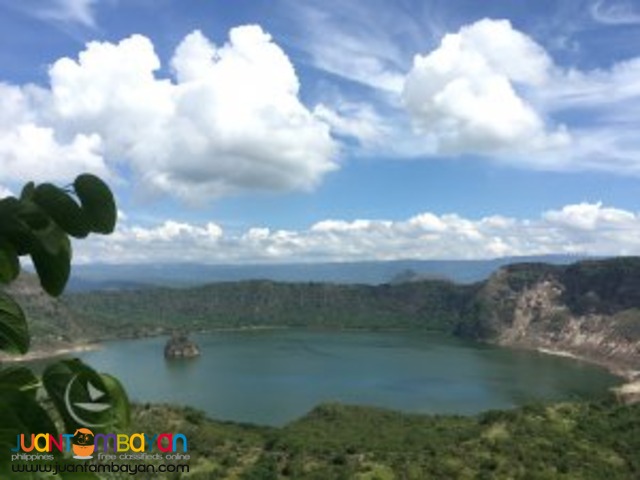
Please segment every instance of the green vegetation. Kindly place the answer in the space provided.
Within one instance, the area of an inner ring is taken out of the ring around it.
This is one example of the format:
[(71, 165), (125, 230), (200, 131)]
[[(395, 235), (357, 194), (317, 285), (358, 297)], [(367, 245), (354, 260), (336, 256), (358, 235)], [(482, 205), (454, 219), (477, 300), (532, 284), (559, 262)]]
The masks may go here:
[(262, 326), (283, 326), (329, 328), (426, 328), (451, 333), (460, 321), (474, 287), (461, 287), (448, 282), (436, 281), (397, 285), (369, 286), (308, 283), (279, 283), (268, 281), (250, 281), (235, 283), (221, 283), (186, 289), (159, 288), (136, 291), (104, 292), (71, 295), (66, 298), (66, 304), (78, 314), (95, 317), (97, 325), (109, 325), (109, 331), (126, 336), (136, 336), (160, 327), (166, 329), (179, 327), (199, 330), (225, 327)]
[[(303, 418), (280, 429), (213, 421), (194, 409), (152, 405), (136, 406), (130, 431), (179, 431), (189, 437), (191, 473), (166, 479), (304, 480), (359, 479), (523, 479), (608, 480), (640, 478), (640, 405), (623, 406), (608, 400), (599, 402), (535, 405), (508, 411), (491, 411), (476, 417), (411, 415), (379, 409), (331, 404), (319, 406)], [(377, 286), (257, 281), (213, 284), (190, 289), (155, 289), (77, 294), (56, 301), (37, 293), (30, 278), (19, 281), (9, 291), (28, 306), (32, 325), (44, 345), (67, 340), (51, 337), (51, 322), (68, 332), (68, 340), (130, 337), (161, 333), (174, 329), (200, 330), (262, 326), (286, 326), (319, 328), (426, 329), (481, 340), (491, 340), (513, 324), (516, 308), (527, 307), (534, 333), (557, 335), (580, 316), (586, 332), (633, 344), (640, 341), (640, 258), (623, 258), (564, 266), (525, 264), (504, 267), (485, 282), (463, 286), (444, 281), (424, 281)], [(540, 287), (554, 292), (552, 309), (535, 300), (526, 300), (526, 294)]]
[(132, 429), (139, 431), (158, 431), (167, 428), (185, 433), (191, 444), (191, 473), (178, 478), (197, 480), (212, 479), (266, 480), (270, 479), (321, 480), (344, 479), (452, 479), (502, 479), (628, 480), (640, 478), (640, 405), (621, 406), (607, 400), (596, 403), (566, 403), (551, 405), (535, 405), (510, 411), (491, 411), (476, 417), (409, 415), (381, 409), (331, 404), (321, 405), (300, 420), (280, 429), (258, 427), (213, 421), (193, 409), (150, 405), (135, 408)]
[(582, 262), (568, 266), (559, 266), (540, 264), (520, 264), (504, 267), (486, 281), (471, 285), (459, 285), (438, 279), (376, 286), (309, 283), (282, 283), (267, 281), (226, 282), (185, 289), (156, 288), (133, 291), (106, 291), (69, 295), (57, 308), (64, 310), (66, 318), (92, 318), (91, 331), (84, 335), (89, 338), (132, 337), (165, 332), (172, 329), (203, 330), (227, 328), (283, 326), (316, 328), (415, 329), (437, 331), (478, 340), (492, 340), (512, 324), (517, 303), (523, 293), (542, 282), (556, 285), (561, 291), (556, 309), (548, 314), (537, 312), (535, 327), (542, 333), (558, 333), (566, 327), (573, 316), (586, 315), (603, 315), (607, 317), (606, 325), (595, 324), (594, 329), (601, 330), (606, 327), (608, 338), (634, 342), (640, 340), (640, 258), (620, 258), (608, 260)]
[[(58, 296), (64, 289), (69, 276), (72, 252), (69, 236), (84, 238), (91, 233), (111, 233), (115, 227), (116, 209), (114, 198), (108, 186), (98, 178), (88, 173), (77, 177), (72, 186), (64, 189), (46, 183), (37, 186), (32, 182), (25, 186), (19, 198), (10, 196), (0, 200), (0, 283), (9, 284), (17, 278), (21, 269), (20, 256), (29, 256), (35, 268), (41, 286), (49, 295)], [(65, 360), (47, 365), (41, 380), (28, 367), (14, 366), (0, 369), (0, 452), (0, 477), (15, 478), (10, 472), (10, 449), (16, 446), (16, 438), (20, 435), (56, 434), (63, 425), (65, 432), (72, 432), (88, 423), (107, 429), (128, 424), (130, 406), (121, 385), (112, 376), (99, 374), (78, 360)], [(3, 288), (0, 292), (0, 350), (24, 355), (29, 349), (30, 337), (26, 315), (9, 290)], [(111, 406), (106, 410), (87, 412), (82, 421), (67, 407), (74, 402), (93, 401), (87, 385), (101, 392), (103, 402)], [(45, 478), (33, 473), (20, 478)], [(41, 391), (46, 392), (46, 407)], [(85, 386), (70, 388), (77, 379), (76, 385)], [(86, 475), (82, 478), (96, 478)]]

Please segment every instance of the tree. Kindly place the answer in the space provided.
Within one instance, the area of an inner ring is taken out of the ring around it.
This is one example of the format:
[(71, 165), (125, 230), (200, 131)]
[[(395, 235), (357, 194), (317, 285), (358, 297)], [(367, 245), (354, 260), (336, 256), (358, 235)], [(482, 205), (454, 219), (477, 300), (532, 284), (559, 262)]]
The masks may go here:
[[(114, 231), (117, 215), (116, 205), (112, 192), (102, 180), (92, 174), (84, 174), (77, 177), (71, 186), (61, 188), (49, 183), (37, 185), (31, 182), (24, 186), (19, 198), (11, 196), (0, 199), (0, 284), (7, 284), (16, 279), (21, 269), (20, 257), (30, 257), (43, 289), (52, 296), (59, 296), (63, 291), (69, 278), (72, 255), (72, 248), (69, 236), (82, 239), (93, 233), (108, 234)], [(78, 428), (88, 426), (95, 432), (124, 428), (129, 423), (129, 405), (125, 392), (117, 380), (109, 375), (98, 373), (77, 359), (58, 361), (47, 366), (41, 377), (25, 366), (9, 366), (0, 369), (0, 478), (12, 478), (10, 452), (16, 445), (17, 436), (23, 434), (30, 438), (31, 434), (48, 433), (58, 436), (58, 425), (67, 433), (73, 433)], [(5, 291), (0, 288), (0, 349), (10, 353), (25, 354), (29, 350), (30, 341), (27, 320), (21, 306)], [(96, 391), (100, 394), (101, 407), (83, 411), (81, 416), (69, 406), (95, 400)], [(34, 473), (20, 473), (19, 479), (43, 478)], [(82, 478), (97, 478), (82, 473)], [(62, 476), (72, 478), (73, 474)]]

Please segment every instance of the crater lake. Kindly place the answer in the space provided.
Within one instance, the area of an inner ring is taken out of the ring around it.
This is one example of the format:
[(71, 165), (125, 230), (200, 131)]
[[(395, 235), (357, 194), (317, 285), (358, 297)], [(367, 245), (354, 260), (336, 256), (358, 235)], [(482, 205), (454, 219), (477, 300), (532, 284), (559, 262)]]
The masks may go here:
[(410, 332), (336, 332), (283, 329), (205, 333), (190, 337), (201, 347), (202, 355), (193, 359), (165, 360), (163, 352), (167, 337), (105, 342), (98, 349), (77, 355), (98, 370), (112, 374), (122, 381), (131, 399), (138, 402), (166, 402), (195, 407), (218, 419), (269, 425), (282, 425), (303, 415), (319, 403), (336, 402), (385, 407), (413, 413), (471, 414), (486, 410), (509, 408), (536, 401), (586, 399), (605, 395), (619, 380), (602, 368), (576, 360), (531, 351), (517, 350), (470, 342), (435, 334)]

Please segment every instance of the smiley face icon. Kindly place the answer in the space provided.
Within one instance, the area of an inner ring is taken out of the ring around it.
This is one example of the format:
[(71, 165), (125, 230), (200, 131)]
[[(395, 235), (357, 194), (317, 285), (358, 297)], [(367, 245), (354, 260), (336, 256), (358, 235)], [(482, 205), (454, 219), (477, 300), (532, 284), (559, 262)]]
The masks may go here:
[(94, 441), (94, 436), (92, 431), (86, 428), (78, 428), (74, 434), (72, 442), (72, 447), (75, 459), (91, 459), (95, 448)]

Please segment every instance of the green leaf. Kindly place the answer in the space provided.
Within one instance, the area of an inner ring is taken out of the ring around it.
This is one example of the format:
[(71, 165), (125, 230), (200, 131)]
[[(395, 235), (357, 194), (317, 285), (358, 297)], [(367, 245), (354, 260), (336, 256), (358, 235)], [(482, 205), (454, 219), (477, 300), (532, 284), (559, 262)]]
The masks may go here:
[(53, 296), (58, 296), (63, 292), (70, 275), (71, 265), (71, 247), (68, 239), (65, 235), (65, 240), (57, 254), (52, 254), (44, 248), (41, 244), (35, 245), (31, 252), (31, 257), (40, 280), (41, 285), (46, 292)]
[(32, 201), (22, 199), (24, 200), (19, 200), (19, 205), (16, 212), (16, 217), (24, 222), (32, 229), (37, 230), (46, 229), (52, 222), (48, 214)]
[(0, 350), (4, 350), (10, 352), (23, 354), (28, 351), (30, 340), (26, 318), (21, 308), (13, 299), (10, 295), (3, 291), (0, 291)]
[(20, 265), (18, 253), (13, 244), (4, 238), (0, 238), (0, 283), (9, 283), (17, 277), (20, 271)]
[(130, 418), (129, 401), (122, 387), (116, 379), (107, 375), (101, 375), (77, 359), (60, 361), (47, 367), (43, 375), (43, 383), (48, 394), (63, 419), (67, 431), (74, 431), (79, 427), (89, 428), (93, 431), (116, 431), (127, 427)]
[(112, 193), (108, 186), (99, 178), (90, 174), (84, 174), (77, 177), (74, 183), (74, 187), (76, 194), (80, 200), (87, 219), (93, 232), (107, 234), (112, 233), (115, 227), (117, 216), (117, 211), (115, 201)]
[(63, 190), (50, 183), (46, 183), (38, 186), (35, 190), (33, 200), (37, 204), (50, 215), (53, 220), (65, 231), (69, 234), (77, 238), (84, 238), (90, 233), (90, 226), (81, 207)]
[(31, 247), (32, 237), (31, 231), (28, 225), (22, 220), (18, 216), (22, 207), (21, 202), (14, 197), (8, 197), (0, 200), (0, 236), (5, 237), (15, 248), (18, 255), (23, 255), (28, 253)]
[[(28, 436), (32, 434), (47, 433), (57, 436), (57, 430), (53, 421), (32, 395), (13, 388), (0, 387), (0, 453), (0, 478), (17, 478), (10, 471), (11, 459), (10, 450), (16, 447), (18, 435), (23, 434)], [(20, 478), (30, 479), (39, 477), (35, 474), (23, 474)]]
[(43, 229), (30, 231), (30, 248), (29, 252), (43, 288), (46, 292), (53, 296), (57, 296), (61, 294), (68, 280), (70, 274), (72, 253), (69, 238), (64, 231), (53, 222), (51, 222)]
[(29, 368), (18, 366), (19, 367), (11, 366), (0, 370), (0, 389), (15, 389), (31, 395), (35, 399), (37, 391), (41, 384), (40, 380), (35, 375)]
[(131, 418), (131, 410), (126, 391), (122, 385), (116, 377), (105, 373), (100, 373), (102, 380), (107, 389), (113, 397), (119, 400), (116, 418), (114, 418), (114, 423), (123, 428), (127, 427), (129, 425)]

